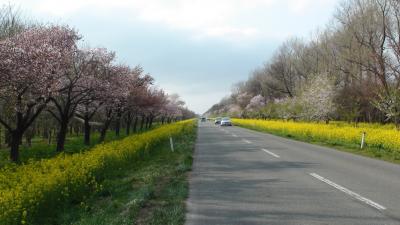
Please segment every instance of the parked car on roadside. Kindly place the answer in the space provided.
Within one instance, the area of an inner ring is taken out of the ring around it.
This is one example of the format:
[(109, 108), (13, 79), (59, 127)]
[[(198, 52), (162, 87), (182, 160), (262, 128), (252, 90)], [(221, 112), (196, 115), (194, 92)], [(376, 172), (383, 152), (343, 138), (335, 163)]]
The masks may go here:
[(223, 126), (232, 126), (232, 123), (230, 119), (231, 118), (225, 117), (221, 119), (220, 125)]
[(201, 122), (206, 122), (208, 120), (204, 117), (202, 117), (201, 120)]
[(222, 118), (221, 117), (217, 117), (214, 122), (216, 125), (220, 125), (221, 123)]

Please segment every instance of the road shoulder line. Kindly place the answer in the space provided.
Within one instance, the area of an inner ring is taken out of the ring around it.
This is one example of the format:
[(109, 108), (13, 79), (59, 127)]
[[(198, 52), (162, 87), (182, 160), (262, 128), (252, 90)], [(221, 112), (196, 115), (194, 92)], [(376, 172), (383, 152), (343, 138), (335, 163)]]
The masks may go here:
[(252, 142), (246, 139), (244, 139), (242, 140), (248, 144), (251, 144)]
[(348, 189), (329, 180), (315, 173), (310, 173), (309, 175), (341, 191), (362, 202), (366, 203), (366, 204), (375, 208), (379, 210), (386, 210), (386, 207), (383, 206), (377, 203), (358, 194)]
[(261, 150), (270, 155), (276, 158), (280, 158), (280, 156), (268, 150), (263, 148), (262, 150), (261, 148)]

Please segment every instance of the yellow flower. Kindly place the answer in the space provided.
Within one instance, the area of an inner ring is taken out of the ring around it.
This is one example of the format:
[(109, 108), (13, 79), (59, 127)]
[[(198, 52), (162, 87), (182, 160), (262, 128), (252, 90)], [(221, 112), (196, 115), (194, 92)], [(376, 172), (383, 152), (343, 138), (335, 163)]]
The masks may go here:
[(357, 126), (343, 122), (334, 121), (328, 124), (313, 122), (295, 122), (272, 120), (235, 119), (232, 119), (233, 123), (240, 126), (252, 128), (258, 130), (285, 135), (289, 135), (308, 140), (325, 142), (331, 144), (337, 144), (360, 145), (361, 141), (361, 137), (364, 132), (366, 133), (366, 137), (365, 142), (367, 146), (381, 149), (392, 152), (400, 151), (400, 133), (393, 124), (384, 125), (363, 123), (357, 124)]
[(152, 131), (138, 135), (134, 135), (121, 140), (99, 145), (90, 151), (79, 154), (69, 155), (63, 155), (50, 159), (45, 159), (19, 166), (4, 167), (0, 172), (0, 224), (8, 225), (29, 223), (28, 212), (30, 217), (33, 217), (38, 208), (49, 205), (56, 205), (60, 201), (67, 201), (71, 198), (79, 198), (83, 200), (90, 192), (102, 190), (98, 183), (98, 179), (104, 175), (109, 170), (114, 170), (131, 161), (138, 158), (138, 154), (146, 148), (153, 148), (159, 143), (163, 141), (168, 141), (169, 136), (175, 137), (181, 135), (187, 129), (193, 129), (195, 125), (194, 120), (189, 120), (163, 126)]

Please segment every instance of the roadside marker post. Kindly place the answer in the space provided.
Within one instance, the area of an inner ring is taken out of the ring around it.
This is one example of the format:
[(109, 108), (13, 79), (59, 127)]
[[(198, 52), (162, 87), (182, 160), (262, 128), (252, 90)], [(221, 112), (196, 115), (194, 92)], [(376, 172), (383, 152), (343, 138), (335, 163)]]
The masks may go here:
[(360, 148), (363, 149), (365, 142), (365, 140), (366, 132), (364, 132), (363, 131), (361, 140), (361, 144)]
[(172, 137), (170, 135), (170, 143), (171, 151), (174, 152), (174, 148), (173, 141)]

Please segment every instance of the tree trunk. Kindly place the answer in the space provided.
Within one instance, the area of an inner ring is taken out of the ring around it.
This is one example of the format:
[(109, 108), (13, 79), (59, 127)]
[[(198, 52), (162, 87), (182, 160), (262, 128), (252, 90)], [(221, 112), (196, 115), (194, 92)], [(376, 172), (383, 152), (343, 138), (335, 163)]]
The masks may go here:
[(150, 118), (149, 124), (149, 128), (151, 128), (153, 123), (154, 118), (152, 115)]
[(105, 140), (106, 133), (107, 129), (103, 127), (101, 130), (99, 140), (100, 143), (104, 142)]
[(119, 109), (118, 111), (116, 121), (115, 134), (118, 138), (120, 135), (121, 119), (121, 113)]
[[(33, 113), (32, 112), (32, 106), (29, 106), (25, 115), (21, 112), (17, 112), (16, 117), (16, 129), (11, 129), (9, 125), (7, 129), (10, 132), (11, 136), (11, 144), (10, 155), (10, 159), (15, 162), (19, 161), (19, 146), (21, 142), (22, 144), (22, 139), (25, 131), (30, 127), (36, 118), (37, 118), (44, 108), (44, 106), (39, 108)], [(21, 98), (17, 99), (20, 103), (21, 99)]]
[(60, 125), (60, 129), (59, 132), (57, 136), (57, 143), (56, 150), (57, 152), (61, 152), (64, 151), (65, 147), (65, 143), (66, 137), (68, 130), (68, 122), (70, 121), (62, 121)]
[(28, 147), (32, 147), (32, 137), (31, 136), (27, 136), (26, 139), (26, 140)]
[(111, 119), (109, 119), (105, 121), (103, 127), (101, 128), (99, 142), (103, 142), (105, 141), (106, 133), (111, 123)]
[(75, 135), (78, 137), (80, 134), (80, 130), (81, 126), (79, 125), (80, 126), (75, 126), (74, 129)]
[(142, 131), (144, 127), (145, 116), (142, 116), (141, 121), (140, 130)]
[(400, 130), (400, 126), (399, 121), (397, 116), (394, 116), (394, 122), (397, 130), (399, 131)]
[(10, 159), (14, 162), (18, 162), (19, 160), (19, 146), (22, 139), (22, 132), (17, 131), (13, 131), (11, 137), (11, 142)]
[(3, 145), (2, 140), (2, 132), (3, 134), (2, 130), (2, 126), (0, 124), (0, 150), (2, 147), (2, 143)]
[(146, 125), (145, 126), (147, 130), (149, 127), (149, 120), (150, 122), (149, 117), (146, 117)]
[(5, 135), (5, 142), (8, 147), (11, 147), (11, 141), (12, 137), (10, 131), (8, 130), (6, 130)]
[(91, 128), (89, 122), (89, 116), (87, 115), (85, 115), (84, 120), (84, 144), (86, 145), (90, 145), (90, 136)]
[(137, 129), (138, 117), (136, 116), (134, 121), (133, 128), (133, 132), (136, 133)]
[(43, 130), (43, 139), (48, 139), (49, 135), (49, 130), (47, 126), (45, 126)]
[(48, 145), (50, 145), (52, 140), (52, 130), (49, 130), (48, 133)]
[(127, 114), (126, 127), (126, 135), (129, 135), (130, 133), (131, 125), (132, 121), (132, 117), (131, 113), (129, 113)]

